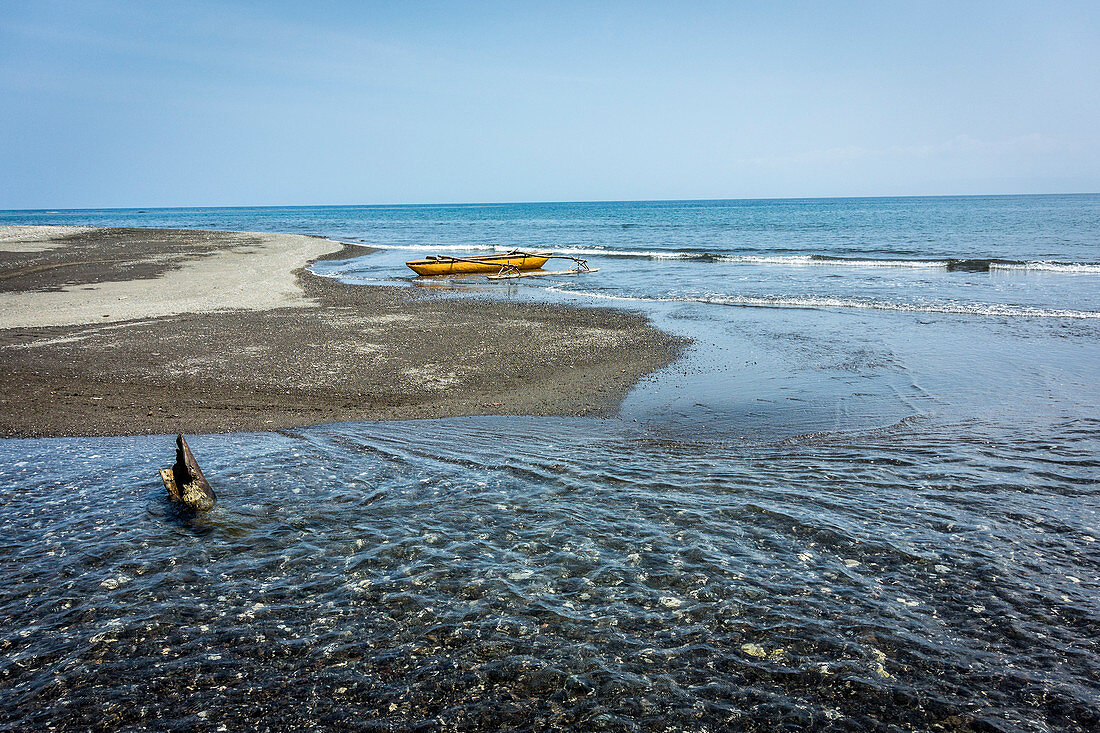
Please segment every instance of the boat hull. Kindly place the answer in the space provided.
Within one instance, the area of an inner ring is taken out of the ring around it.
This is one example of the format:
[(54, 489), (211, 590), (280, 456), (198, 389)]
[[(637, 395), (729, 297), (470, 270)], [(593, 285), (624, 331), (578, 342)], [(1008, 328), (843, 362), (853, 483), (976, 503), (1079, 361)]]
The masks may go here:
[(405, 264), (420, 276), (430, 276), (472, 274), (496, 274), (501, 272), (535, 270), (540, 268), (548, 261), (550, 254), (530, 253), (510, 254), (486, 255), (456, 258), (446, 256), (410, 261)]

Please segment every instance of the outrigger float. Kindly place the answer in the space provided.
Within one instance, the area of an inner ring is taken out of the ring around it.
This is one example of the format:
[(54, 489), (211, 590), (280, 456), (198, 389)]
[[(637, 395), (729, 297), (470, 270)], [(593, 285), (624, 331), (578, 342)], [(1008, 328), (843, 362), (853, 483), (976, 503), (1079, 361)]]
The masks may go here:
[[(599, 270), (589, 267), (586, 260), (568, 256), (559, 256), (552, 253), (531, 253), (517, 250), (501, 254), (462, 256), (441, 255), (431, 256), (421, 260), (407, 261), (406, 265), (420, 276), (433, 276), (482, 274), (491, 279), (503, 279), (557, 275), (569, 275), (596, 272)], [(546, 271), (541, 269), (549, 259), (569, 259), (577, 264), (572, 270)]]

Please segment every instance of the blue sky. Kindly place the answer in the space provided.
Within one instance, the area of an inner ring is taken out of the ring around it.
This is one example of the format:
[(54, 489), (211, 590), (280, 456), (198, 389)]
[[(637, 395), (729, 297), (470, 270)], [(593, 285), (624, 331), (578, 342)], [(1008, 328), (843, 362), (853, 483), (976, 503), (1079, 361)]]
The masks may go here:
[(314, 2), (145, 3), (0, 0), (0, 208), (406, 203), (1072, 192), (1100, 191), (1100, 2), (425, 3)]

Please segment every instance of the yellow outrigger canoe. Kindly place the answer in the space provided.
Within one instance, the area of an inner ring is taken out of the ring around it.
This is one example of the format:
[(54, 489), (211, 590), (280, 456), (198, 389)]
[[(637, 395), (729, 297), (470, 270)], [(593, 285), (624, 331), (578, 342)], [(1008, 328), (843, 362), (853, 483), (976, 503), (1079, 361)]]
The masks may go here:
[(405, 264), (420, 276), (429, 276), (471, 274), (495, 274), (499, 275), (539, 269), (550, 259), (552, 253), (530, 253), (514, 250), (504, 254), (465, 256), (452, 256), (446, 255), (430, 256), (425, 259), (409, 261)]

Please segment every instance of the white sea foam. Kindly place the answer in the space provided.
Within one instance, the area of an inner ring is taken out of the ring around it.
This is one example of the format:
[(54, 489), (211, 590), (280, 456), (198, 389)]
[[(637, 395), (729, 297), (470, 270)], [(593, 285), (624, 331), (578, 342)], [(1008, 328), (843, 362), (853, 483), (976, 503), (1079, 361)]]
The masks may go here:
[(718, 295), (674, 297), (670, 296), (646, 297), (582, 291), (577, 289), (549, 286), (546, 290), (573, 295), (582, 295), (596, 299), (629, 302), (676, 302), (743, 307), (776, 308), (804, 308), (808, 309), (837, 308), (930, 313), (953, 315), (1031, 318), (1058, 318), (1083, 320), (1100, 319), (1100, 312), (984, 303), (967, 304), (953, 303), (935, 303), (919, 304), (813, 296), (785, 297), (755, 297)]
[(699, 302), (733, 306), (754, 307), (833, 308), (853, 308), (892, 311), (933, 313), (953, 315), (987, 316), (1035, 318), (1100, 319), (1100, 312), (1043, 308), (1002, 304), (977, 303), (973, 304), (951, 303), (896, 303), (884, 301), (810, 296), (789, 298), (762, 298), (721, 296), (714, 298), (701, 298)]
[(793, 256), (761, 256), (739, 255), (721, 255), (713, 258), (719, 261), (735, 263), (770, 264), (793, 266), (871, 267), (921, 269), (947, 269), (948, 263), (944, 261), (904, 260), (825, 258), (805, 255)]
[(592, 256), (621, 257), (631, 257), (662, 260), (674, 260), (701, 259), (706, 256), (698, 253), (679, 251), (649, 250), (612, 250), (600, 248), (587, 248), (569, 247), (555, 250), (558, 254), (577, 256), (581, 255)]
[(713, 254), (687, 251), (639, 250), (616, 250), (596, 248), (565, 248), (556, 250), (559, 254), (616, 257), (633, 257), (658, 260), (692, 260), (730, 263), (793, 266), (876, 267), (931, 269), (947, 269), (948, 261), (829, 258), (811, 255), (755, 255)]
[[(1064, 273), (1100, 274), (1100, 263), (1074, 263), (1047, 261), (1023, 262), (1002, 262), (978, 259), (970, 261), (965, 259), (953, 260), (849, 258), (812, 255), (763, 255), (709, 254), (681, 251), (634, 251), (572, 248), (557, 251), (564, 254), (617, 257), (636, 257), (652, 259), (685, 260), (701, 260), (726, 263), (772, 265), (791, 267), (805, 267), (935, 269), (981, 270), (986, 267), (991, 270), (1016, 271), (1042, 271)], [(966, 265), (977, 264), (972, 268)]]
[(954, 260), (849, 258), (812, 255), (764, 255), (718, 254), (678, 250), (620, 250), (595, 247), (566, 247), (560, 248), (490, 244), (446, 245), (412, 245), (372, 244), (376, 249), (433, 252), (507, 252), (515, 249), (549, 251), (565, 256), (586, 257), (635, 258), (654, 260), (681, 260), (789, 267), (882, 268), (946, 270), (951, 269), (980, 271), (984, 269), (1021, 272), (1032, 271), (1075, 274), (1100, 274), (1100, 263), (1081, 263), (1046, 261), (1022, 262), (1003, 262), (979, 259), (958, 259)]
[(1039, 271), (1077, 274), (1100, 274), (1100, 264), (1094, 263), (1074, 263), (1043, 261), (1034, 261), (1032, 262), (1010, 263), (994, 262), (990, 263), (990, 270), (1017, 271)]

